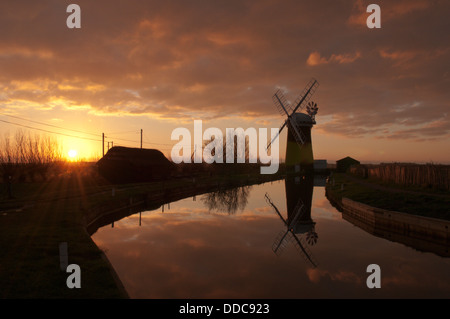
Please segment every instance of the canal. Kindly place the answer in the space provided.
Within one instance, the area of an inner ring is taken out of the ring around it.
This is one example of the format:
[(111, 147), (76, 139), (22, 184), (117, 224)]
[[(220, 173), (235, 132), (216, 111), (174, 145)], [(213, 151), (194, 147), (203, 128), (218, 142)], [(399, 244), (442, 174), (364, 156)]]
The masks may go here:
[[(326, 198), (323, 180), (297, 178), (225, 190), (183, 199), (152, 210), (137, 212), (99, 229), (92, 235), (94, 241), (106, 254), (131, 298), (368, 298), (450, 298), (450, 258), (424, 249), (427, 245), (419, 242), (420, 251), (413, 246), (372, 235), (343, 218), (341, 213)], [(368, 289), (366, 282), (368, 276), (367, 267), (372, 264), (380, 265), (381, 288)]]

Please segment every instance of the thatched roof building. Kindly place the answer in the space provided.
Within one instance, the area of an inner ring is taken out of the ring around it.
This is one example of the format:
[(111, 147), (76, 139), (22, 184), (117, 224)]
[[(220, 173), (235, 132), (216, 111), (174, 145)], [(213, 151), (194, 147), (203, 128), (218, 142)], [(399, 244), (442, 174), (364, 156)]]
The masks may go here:
[(167, 159), (159, 150), (121, 147), (116, 146), (109, 149), (106, 155), (97, 162), (99, 173), (111, 182), (118, 183), (144, 182), (165, 179), (170, 177), (175, 168), (174, 164)]

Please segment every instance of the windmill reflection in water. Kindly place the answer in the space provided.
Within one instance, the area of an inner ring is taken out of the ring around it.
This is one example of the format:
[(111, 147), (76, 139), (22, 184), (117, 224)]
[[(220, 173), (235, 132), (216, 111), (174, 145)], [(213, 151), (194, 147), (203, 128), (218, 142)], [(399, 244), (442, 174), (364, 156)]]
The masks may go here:
[(315, 223), (311, 218), (311, 206), (314, 181), (312, 176), (298, 176), (294, 178), (286, 178), (285, 183), (286, 190), (287, 218), (285, 219), (277, 207), (272, 201), (267, 193), (265, 195), (266, 202), (271, 205), (286, 227), (286, 230), (281, 231), (277, 236), (274, 241), (272, 248), (275, 254), (280, 255), (289, 243), (292, 243), (301, 256), (314, 267), (317, 267), (317, 263), (308, 247), (317, 243), (318, 235), (315, 230)]

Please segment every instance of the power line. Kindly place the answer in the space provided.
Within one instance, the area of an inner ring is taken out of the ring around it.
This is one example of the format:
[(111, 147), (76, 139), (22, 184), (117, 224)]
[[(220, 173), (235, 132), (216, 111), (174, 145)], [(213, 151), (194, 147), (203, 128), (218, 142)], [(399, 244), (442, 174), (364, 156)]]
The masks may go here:
[(105, 132), (105, 134), (119, 134), (134, 133), (139, 133), (139, 131), (138, 130), (134, 130), (132, 131), (128, 131), (112, 132)]
[(59, 126), (41, 122), (33, 120), (26, 119), (21, 117), (0, 113), (1, 115), (10, 117), (14, 118), (31, 122), (42, 125), (44, 125), (60, 129), (62, 129), (75, 132), (89, 135), (98, 136), (98, 134), (87, 132), (71, 129), (66, 128)]
[(150, 138), (148, 137), (146, 133), (144, 133), (144, 138), (145, 136), (144, 142), (148, 144), (157, 145), (169, 146), (173, 146), (175, 144), (161, 143), (157, 143), (149, 142)]
[(102, 142), (102, 140), (98, 140), (96, 139), (78, 136), (68, 134), (57, 132), (55, 132), (39, 128), (32, 127), (30, 126), (12, 122), (0, 119), (0, 121), (6, 123), (23, 127), (35, 130), (37, 130), (53, 134), (61, 135), (65, 136), (70, 137), (81, 139), (89, 140), (93, 141)]
[(105, 135), (105, 139), (106, 138), (122, 141), (134, 143), (138, 143), (138, 141), (135, 141), (124, 139), (114, 137), (108, 136)]
[[(139, 143), (139, 141), (135, 140), (134, 141), (132, 140), (124, 139), (108, 136), (107, 137), (107, 138), (121, 141), (135, 143)], [(143, 142), (146, 144), (157, 145), (169, 146), (173, 146), (173, 144), (162, 143), (158, 143), (148, 142), (146, 138)]]
[[(80, 136), (48, 130), (18, 123), (4, 120), (0, 119), (0, 122), (18, 126), (30, 129), (58, 135), (80, 139), (88, 140), (98, 142), (102, 142), (102, 139), (95, 139), (87, 137)], [(30, 120), (10, 115), (7, 115), (0, 113), (0, 115), (3, 115), (39, 124), (67, 130), (80, 133), (93, 135), (98, 136), (98, 134), (94, 134), (92, 133), (69, 129), (57, 126), (36, 121)], [(163, 143), (154, 143), (147, 140), (148, 136), (144, 136), (146, 137), (143, 143), (148, 144), (154, 145), (169, 146), (173, 146), (173, 144)], [(112, 139), (131, 143), (135, 144), (139, 141), (117, 138), (108, 136), (108, 138)], [(172, 150), (169, 148), (162, 148), (159, 150)], [(138, 132), (137, 130), (132, 132)], [(106, 139), (106, 134), (105, 137)], [(184, 145), (187, 146), (189, 145)]]
[[(80, 131), (81, 130), (70, 129), (63, 127), (55, 125), (28, 119), (16, 116), (0, 113), (1, 115), (27, 121), (38, 124), (56, 128), (74, 132), (84, 134), (90, 135), (98, 137), (100, 135), (95, 133)], [(0, 120), (2, 122), (19, 126), (35, 130), (43, 131), (48, 133), (61, 135), (71, 137), (88, 140), (97, 141), (101, 142), (102, 140), (85, 137), (77, 136), (69, 134), (56, 132), (43, 129), (29, 126), (4, 120)], [(110, 134), (138, 133), (140, 131), (134, 130), (132, 131), (126, 131), (110, 133), (105, 133), (105, 138), (107, 138), (135, 144), (135, 143), (139, 143), (138, 141), (113, 137), (110, 136)], [(172, 146), (175, 144), (149, 142), (149, 139), (146, 133), (144, 133), (144, 138), (145, 136), (144, 142), (145, 144), (165, 146)]]

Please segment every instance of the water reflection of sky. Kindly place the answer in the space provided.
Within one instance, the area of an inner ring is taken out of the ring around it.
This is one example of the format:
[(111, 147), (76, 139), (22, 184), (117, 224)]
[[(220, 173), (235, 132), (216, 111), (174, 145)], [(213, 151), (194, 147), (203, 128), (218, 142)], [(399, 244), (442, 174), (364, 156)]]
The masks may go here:
[[(191, 198), (172, 203), (163, 210), (142, 212), (140, 227), (138, 213), (114, 223), (114, 228), (107, 226), (99, 229), (93, 236), (94, 241), (104, 250), (132, 298), (367, 298), (450, 298), (450, 260), (430, 253), (419, 252), (409, 247), (373, 236), (342, 219), (340, 213), (329, 203), (324, 194), (324, 188), (314, 188), (312, 206), (312, 218), (316, 223), (315, 229), (319, 237), (317, 243), (309, 248), (318, 264), (316, 269), (306, 262), (291, 243), (278, 257), (271, 249), (277, 235), (286, 228), (282, 221), (264, 200), (264, 193), (268, 193), (282, 214), (286, 214), (286, 198), (284, 181), (255, 186), (250, 189), (247, 206), (233, 214), (210, 212), (198, 195), (195, 201)], [(382, 289), (369, 289), (366, 285), (366, 267), (373, 263), (381, 265)]]

